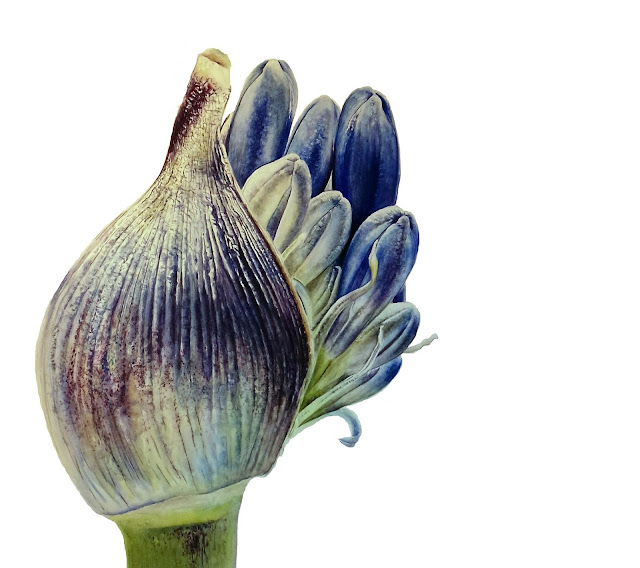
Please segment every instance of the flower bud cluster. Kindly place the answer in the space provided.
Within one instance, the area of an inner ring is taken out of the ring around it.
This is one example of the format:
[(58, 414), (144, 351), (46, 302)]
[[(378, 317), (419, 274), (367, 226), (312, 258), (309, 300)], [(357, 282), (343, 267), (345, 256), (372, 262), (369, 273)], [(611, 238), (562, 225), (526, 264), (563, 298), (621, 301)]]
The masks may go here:
[[(306, 386), (296, 425), (297, 431), (329, 414), (333, 414), (382, 390), (399, 372), (402, 355), (416, 335), (420, 317), (415, 305), (405, 301), (405, 282), (415, 262), (419, 240), (417, 223), (412, 214), (396, 206), (400, 176), (399, 146), (393, 114), (385, 95), (368, 87), (353, 90), (341, 109), (326, 94), (309, 103), (290, 132), (290, 121), (281, 119), (289, 114), (292, 102), (297, 100), (296, 83), (288, 64), (267, 60), (254, 69), (247, 80), (240, 101), (230, 120), (227, 146), (233, 170), (239, 179), (249, 176), (242, 192), (252, 211), (276, 245), (302, 303), (313, 335), (313, 370)], [(272, 140), (287, 140), (286, 149), (277, 154)], [(271, 162), (256, 168), (256, 155), (272, 157)], [(348, 420), (358, 430), (357, 420), (350, 413)], [(237, 141), (242, 138), (250, 141), (242, 149)], [(260, 125), (252, 131), (244, 125)]]

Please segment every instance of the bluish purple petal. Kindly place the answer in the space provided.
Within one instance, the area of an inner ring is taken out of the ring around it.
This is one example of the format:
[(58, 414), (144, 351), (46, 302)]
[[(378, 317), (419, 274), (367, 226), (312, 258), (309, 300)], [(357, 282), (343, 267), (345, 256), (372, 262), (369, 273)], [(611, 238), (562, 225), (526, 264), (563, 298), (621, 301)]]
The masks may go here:
[(333, 145), (337, 129), (340, 110), (338, 106), (330, 97), (324, 95), (311, 102), (303, 112), (293, 130), (287, 149), (287, 153), (297, 153), (308, 165), (312, 178), (312, 197), (323, 191), (329, 179), (333, 162)]
[(344, 389), (334, 397), (329, 400), (314, 412), (309, 414), (300, 424), (300, 426), (310, 423), (316, 422), (326, 416), (336, 415), (339, 410), (349, 410), (344, 407), (346, 407), (368, 399), (383, 390), (397, 375), (401, 367), (401, 358), (399, 355), (397, 358), (358, 377), (357, 380), (350, 382), (349, 387)]
[(397, 357), (374, 371), (369, 379), (341, 398), (334, 406), (338, 405), (343, 406), (354, 404), (367, 399), (384, 389), (397, 375), (401, 367), (401, 357)]
[(333, 187), (342, 193), (351, 202), (353, 214), (352, 233), (372, 213), (384, 207), (395, 204), (400, 177), (400, 166), (398, 140), (392, 113), (387, 100), (382, 94), (368, 87), (355, 90), (348, 98), (341, 112), (335, 142), (335, 163), (333, 177)]
[[(409, 228), (402, 246), (405, 250), (403, 257), (412, 268), (418, 250), (419, 236), (417, 224), (412, 214), (396, 206), (390, 206), (376, 212), (368, 217), (356, 232), (349, 246), (342, 266), (343, 272), (338, 296), (341, 297), (365, 284), (370, 279), (369, 266), (369, 258), (373, 245), (392, 227), (405, 218)], [(377, 255), (380, 262), (386, 262), (383, 257), (385, 248), (379, 248)], [(404, 284), (403, 280), (394, 295), (399, 293)], [(404, 270), (399, 273), (408, 275), (408, 271)], [(381, 265), (379, 272), (383, 270)]]
[(243, 186), (248, 177), (258, 168), (283, 156), (287, 143), (297, 104), (297, 85), (290, 67), (283, 61), (272, 59), (262, 63), (254, 69), (245, 82), (238, 104), (232, 116), (227, 142), (227, 153), (235, 176), (240, 186)]
[[(344, 352), (361, 332), (393, 299), (403, 286), (415, 262), (418, 248), (418, 230), (415, 220), (411, 214), (407, 213), (398, 218), (396, 222), (392, 224), (371, 244), (376, 246), (375, 254), (378, 264), (377, 275), (370, 289), (353, 301), (353, 305), (341, 312), (328, 331), (324, 347), (333, 358)], [(357, 280), (353, 279), (351, 285), (359, 288)], [(368, 271), (364, 279), (365, 283), (370, 280)], [(343, 270), (350, 267), (345, 264)]]
[(406, 303), (391, 303), (365, 328), (351, 345), (341, 354), (330, 362), (319, 376), (314, 374), (306, 390), (303, 403), (305, 407), (317, 399), (321, 399), (324, 406), (351, 390), (369, 375), (370, 369), (374, 369), (386, 364), (403, 354), (415, 338), (420, 322), (420, 314), (414, 304)]

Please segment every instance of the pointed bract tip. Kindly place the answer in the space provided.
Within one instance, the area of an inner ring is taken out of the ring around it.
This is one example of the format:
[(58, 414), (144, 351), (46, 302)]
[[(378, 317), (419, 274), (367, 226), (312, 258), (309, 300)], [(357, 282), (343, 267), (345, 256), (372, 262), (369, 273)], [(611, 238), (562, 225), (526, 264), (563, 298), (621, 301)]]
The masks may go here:
[(221, 51), (214, 48), (210, 48), (198, 55), (195, 67), (192, 73), (192, 79), (208, 82), (218, 87), (226, 90), (230, 88), (230, 69), (231, 65), (229, 57)]

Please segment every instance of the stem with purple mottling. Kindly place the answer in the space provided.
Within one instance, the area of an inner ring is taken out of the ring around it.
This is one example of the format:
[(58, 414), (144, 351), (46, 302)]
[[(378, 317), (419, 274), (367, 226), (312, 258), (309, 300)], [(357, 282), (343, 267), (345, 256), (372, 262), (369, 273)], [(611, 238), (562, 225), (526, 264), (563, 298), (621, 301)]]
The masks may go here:
[(227, 496), (224, 501), (209, 509), (187, 511), (187, 506), (181, 514), (171, 510), (166, 514), (156, 511), (131, 516), (113, 517), (124, 537), (128, 568), (236, 568), (237, 533), (238, 517), (245, 483), (238, 491)]

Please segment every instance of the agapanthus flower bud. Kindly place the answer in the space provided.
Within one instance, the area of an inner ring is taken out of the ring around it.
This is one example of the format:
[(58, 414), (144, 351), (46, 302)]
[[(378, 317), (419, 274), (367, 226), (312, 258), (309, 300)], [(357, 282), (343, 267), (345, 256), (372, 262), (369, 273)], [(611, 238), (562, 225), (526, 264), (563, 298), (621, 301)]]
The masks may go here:
[(298, 425), (302, 429), (327, 416), (338, 415), (347, 421), (352, 431), (351, 437), (339, 439), (344, 444), (351, 447), (360, 439), (361, 427), (355, 413), (350, 415), (336, 414), (341, 410), (350, 410), (346, 407), (363, 401), (379, 393), (395, 378), (401, 367), (401, 357), (398, 356), (390, 362), (372, 369), (368, 367), (363, 371), (342, 379), (340, 383), (327, 391), (315, 399), (311, 399), (307, 402), (298, 416)]
[(349, 390), (343, 393), (334, 401), (327, 406), (327, 412), (333, 412), (341, 408), (361, 402), (380, 392), (393, 380), (400, 370), (402, 361), (400, 356), (385, 364), (370, 371), (351, 384)]
[(328, 191), (311, 199), (305, 220), (299, 231), (299, 236), (283, 254), (285, 266), (292, 277), (306, 285), (310, 283), (336, 262), (348, 240), (350, 227), (350, 204), (339, 192)]
[(338, 124), (340, 108), (330, 97), (323, 95), (314, 100), (307, 106), (298, 120), (293, 130), (287, 148), (288, 153), (294, 152), (307, 163), (312, 176), (312, 197), (323, 191), (328, 182), (333, 164), (333, 146)]
[[(327, 333), (323, 348), (335, 358), (345, 351), (371, 320), (377, 316), (393, 299), (403, 286), (415, 262), (418, 248), (419, 236), (417, 225), (412, 215), (393, 206), (378, 211), (369, 217), (356, 232), (347, 252), (342, 268), (342, 275), (338, 296), (345, 299), (344, 307)], [(375, 275), (371, 269), (372, 258), (376, 264)]]
[(311, 195), (311, 177), (307, 165), (295, 154), (288, 155), (259, 168), (249, 177), (243, 189), (242, 194), (245, 201), (256, 219), (267, 232), (273, 240), (274, 244), (279, 251), (283, 251), (293, 240), (300, 230), (308, 208)]
[(304, 406), (324, 394), (334, 390), (331, 395), (326, 397), (323, 406), (330, 400), (335, 399), (354, 388), (353, 382), (358, 383), (356, 379), (346, 379), (361, 373), (366, 373), (370, 369), (376, 369), (399, 357), (409, 346), (415, 337), (419, 325), (420, 315), (414, 305), (404, 302), (390, 304), (376, 317), (372, 320), (345, 351), (331, 360), (321, 374), (314, 376), (305, 393)]
[(251, 73), (246, 80), (230, 123), (226, 147), (234, 175), (241, 187), (256, 169), (283, 156), (287, 143), (297, 104), (297, 84), (288, 64), (280, 60), (270, 59), (257, 66)]
[(341, 111), (335, 142), (335, 163), (333, 175), (333, 188), (341, 192), (352, 204), (352, 233), (372, 213), (384, 207), (395, 204), (397, 196), (400, 174), (399, 150), (395, 124), (391, 110), (387, 100), (382, 94), (368, 87), (354, 90), (347, 99)]
[(411, 214), (396, 206), (389, 206), (378, 211), (368, 217), (365, 222), (360, 225), (350, 244), (342, 266), (343, 270), (339, 293), (342, 296), (362, 286), (369, 277), (369, 257), (373, 246), (388, 229), (397, 223), (403, 217), (408, 217), (410, 224), (413, 228), (407, 251), (415, 258), (419, 242), (416, 222)]

